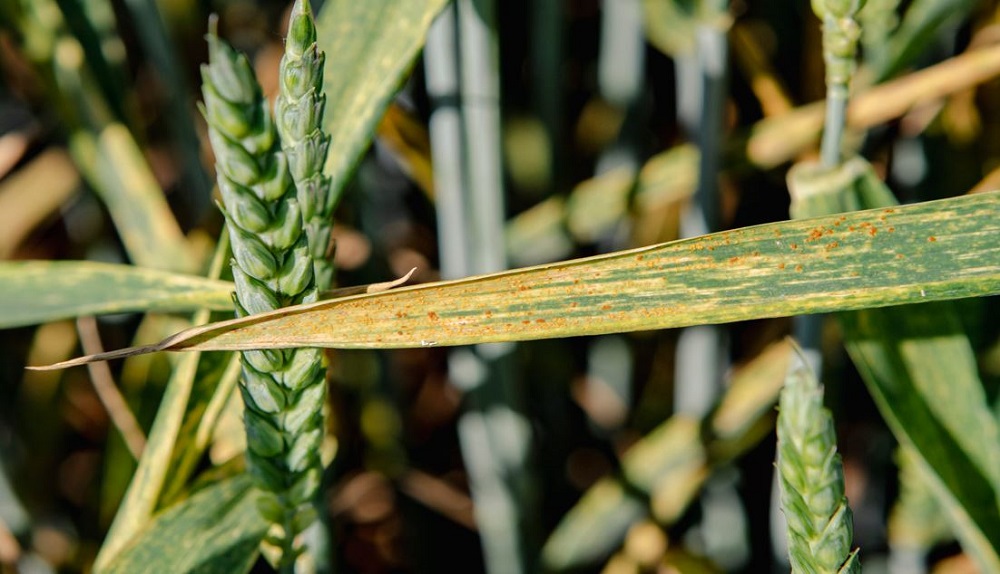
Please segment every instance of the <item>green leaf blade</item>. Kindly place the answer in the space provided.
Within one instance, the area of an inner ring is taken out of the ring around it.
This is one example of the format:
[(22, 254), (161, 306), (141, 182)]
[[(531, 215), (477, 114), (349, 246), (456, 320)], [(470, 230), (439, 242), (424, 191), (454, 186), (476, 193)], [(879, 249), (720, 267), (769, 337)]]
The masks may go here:
[(268, 527), (268, 523), (260, 517), (256, 507), (257, 491), (252, 488), (250, 477), (244, 474), (208, 487), (156, 517), (149, 526), (134, 537), (132, 541), (102, 572), (106, 574), (135, 574), (161, 572), (210, 574), (229, 574), (249, 571), (257, 557), (258, 547)]
[(443, 0), (371, 0), (364, 2), (345, 0), (329, 0), (318, 15), (316, 24), (319, 49), (327, 54), (324, 78), (324, 86), (327, 99), (324, 129), (332, 137), (325, 172), (330, 178), (335, 204), (361, 156), (367, 148), (377, 125), (421, 48), (428, 28), (434, 17), (447, 2)]
[(0, 328), (9, 328), (86, 315), (147, 311), (184, 312), (200, 309), (225, 310), (231, 308), (232, 283), (140, 267), (85, 261), (26, 261), (0, 263)]

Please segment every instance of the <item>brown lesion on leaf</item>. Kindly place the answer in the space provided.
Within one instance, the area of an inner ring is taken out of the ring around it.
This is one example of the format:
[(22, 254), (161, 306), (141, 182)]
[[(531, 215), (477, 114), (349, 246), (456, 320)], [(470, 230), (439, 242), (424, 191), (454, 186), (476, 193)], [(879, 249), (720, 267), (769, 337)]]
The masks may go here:
[(938, 239), (934, 236), (929, 236), (928, 239), (929, 242), (936, 242), (937, 240)]
[(435, 312), (431, 311), (427, 313), (428, 318), (433, 321), (435, 321), (439, 320), (439, 315)]

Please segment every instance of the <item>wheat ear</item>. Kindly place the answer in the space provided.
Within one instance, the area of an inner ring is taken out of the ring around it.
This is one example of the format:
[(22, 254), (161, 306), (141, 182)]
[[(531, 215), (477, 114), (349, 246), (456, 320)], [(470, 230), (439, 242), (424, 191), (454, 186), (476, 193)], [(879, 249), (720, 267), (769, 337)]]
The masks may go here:
[[(210, 63), (202, 67), (204, 112), (216, 158), (217, 178), (233, 252), (232, 268), (236, 289), (234, 300), (237, 316), (246, 316), (316, 299), (312, 262), (295, 187), (268, 108), (248, 61), (216, 36), (214, 20), (208, 35)], [(276, 525), (270, 540), (282, 549), (282, 569), (288, 570), (296, 557), (294, 538), (316, 518), (312, 503), (320, 483), (322, 468), (319, 451), (324, 431), (322, 409), (326, 392), (322, 353), (316, 349), (243, 351), (241, 391), (244, 400), (248, 468), (264, 493), (258, 506), (264, 516)]]
[(334, 269), (331, 259), (331, 233), (334, 198), (330, 192), (330, 178), (322, 175), (330, 143), (330, 137), (321, 129), (326, 99), (322, 91), (325, 54), (319, 51), (316, 42), (316, 28), (308, 0), (297, 0), (291, 10), (285, 49), (280, 66), (280, 86), (275, 105), (275, 119), (277, 128), (296, 188), (312, 259), (316, 287), (322, 291), (330, 288), (333, 281)]
[(778, 448), (777, 461), (782, 508), (787, 521), (790, 563), (793, 574), (852, 574), (861, 572), (857, 550), (851, 551), (853, 532), (852, 513), (844, 493), (843, 465), (837, 450), (835, 433), (831, 413), (823, 407), (823, 389), (800, 355), (793, 364), (781, 393), (777, 426)]

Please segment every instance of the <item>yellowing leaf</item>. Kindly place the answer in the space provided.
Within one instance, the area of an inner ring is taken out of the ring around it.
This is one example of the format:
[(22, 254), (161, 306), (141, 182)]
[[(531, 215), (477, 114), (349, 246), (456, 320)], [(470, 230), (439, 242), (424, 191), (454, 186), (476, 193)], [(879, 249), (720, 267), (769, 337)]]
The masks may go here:
[(996, 192), (912, 205), (757, 226), (606, 255), (500, 273), (309, 304), (186, 330), (154, 346), (113, 352), (62, 363), (58, 367), (161, 350), (233, 350), (288, 347), (393, 348), (526, 340), (654, 329), (989, 295), (1000, 292), (1000, 194)]

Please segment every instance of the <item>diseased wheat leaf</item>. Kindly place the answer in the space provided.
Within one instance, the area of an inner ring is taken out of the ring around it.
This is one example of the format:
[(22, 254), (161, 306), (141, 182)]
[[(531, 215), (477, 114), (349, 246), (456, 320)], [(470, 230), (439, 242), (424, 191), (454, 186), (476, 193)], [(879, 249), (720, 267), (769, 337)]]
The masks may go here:
[(187, 330), (151, 347), (128, 349), (61, 363), (54, 368), (160, 350), (235, 350), (305, 346), (341, 348), (394, 348), (540, 339), (653, 329), (991, 295), (1000, 292), (1000, 193), (995, 192), (907, 206), (757, 226), (607, 255), (298, 306)]
[[(1000, 429), (987, 403), (974, 352), (951, 305), (945, 301), (916, 306), (898, 306), (839, 314), (845, 345), (889, 427), (901, 443), (914, 446), (915, 465), (940, 501), (963, 548), (985, 572), (1000, 571), (1000, 516), (997, 496), (1000, 491), (1000, 454), (995, 447), (1000, 440)], [(808, 217), (856, 208), (894, 208), (897, 200), (864, 159), (854, 158), (831, 170), (808, 164), (797, 164), (787, 176), (793, 199), (791, 210), (794, 215)], [(954, 255), (988, 267), (992, 258), (974, 249)], [(995, 233), (991, 243), (998, 245)]]

